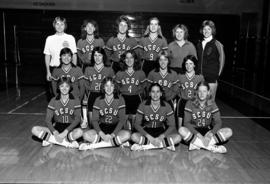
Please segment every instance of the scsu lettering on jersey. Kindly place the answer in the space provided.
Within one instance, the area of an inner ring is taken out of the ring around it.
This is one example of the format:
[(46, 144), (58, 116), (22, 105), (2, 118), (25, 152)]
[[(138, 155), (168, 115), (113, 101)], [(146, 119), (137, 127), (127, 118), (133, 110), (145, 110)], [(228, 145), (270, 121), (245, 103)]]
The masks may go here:
[(146, 116), (148, 115), (145, 115), (145, 120), (147, 121), (151, 121), (156, 120), (161, 122), (164, 121), (165, 118), (163, 118), (165, 117), (158, 114), (149, 114), (151, 115)]
[(181, 85), (183, 89), (190, 88), (196, 89), (197, 84), (195, 84), (192, 82), (184, 82), (186, 83), (182, 83)]
[(94, 74), (91, 76), (90, 74), (89, 79), (90, 81), (97, 80), (101, 80), (105, 78), (106, 77), (101, 74)]
[(161, 86), (170, 88), (171, 86), (171, 82), (169, 82), (166, 80), (159, 80), (157, 81)]
[(99, 112), (101, 116), (103, 116), (109, 114), (113, 114), (115, 117), (118, 113), (118, 110), (117, 109), (113, 109), (112, 107), (108, 108), (105, 108), (100, 110)]
[(128, 84), (132, 84), (139, 85), (139, 80), (137, 80), (134, 78), (125, 78), (121, 80), (121, 81), (123, 85)]
[(153, 45), (149, 44), (151, 45), (144, 46), (144, 51), (147, 51), (145, 52), (150, 51), (156, 51), (158, 54), (160, 51), (160, 47), (156, 46), (157, 45)]
[(125, 44), (118, 44), (113, 46), (113, 51), (124, 50), (130, 50), (130, 46), (129, 46)]
[(59, 115), (68, 114), (73, 115), (74, 111), (73, 109), (69, 109), (68, 107), (64, 108), (61, 108), (57, 110), (55, 110), (55, 113), (58, 117)]
[(86, 45), (83, 49), (82, 47), (82, 52), (85, 53), (93, 50), (94, 46), (95, 45)]
[(211, 116), (211, 112), (201, 111), (199, 111), (195, 113), (192, 113), (192, 116), (194, 120), (201, 118), (205, 118), (209, 119)]

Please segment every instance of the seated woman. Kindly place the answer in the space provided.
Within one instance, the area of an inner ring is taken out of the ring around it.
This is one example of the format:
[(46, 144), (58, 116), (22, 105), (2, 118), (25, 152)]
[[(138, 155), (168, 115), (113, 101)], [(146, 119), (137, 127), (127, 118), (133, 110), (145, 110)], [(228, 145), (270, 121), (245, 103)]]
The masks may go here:
[(138, 132), (132, 134), (131, 139), (136, 143), (132, 145), (131, 150), (142, 150), (162, 148), (167, 148), (171, 150), (175, 151), (174, 145), (181, 141), (180, 135), (176, 133), (174, 113), (170, 105), (163, 99), (164, 95), (162, 87), (157, 83), (152, 83), (149, 89), (150, 89), (149, 94), (149, 98), (145, 101), (141, 103), (137, 111), (135, 124), (135, 128)]
[(94, 129), (91, 129), (82, 134), (85, 141), (89, 142), (91, 143), (82, 143), (79, 148), (81, 150), (85, 150), (99, 148), (119, 146), (127, 142), (130, 138), (130, 132), (126, 130), (122, 130), (123, 126), (126, 122), (125, 105), (124, 99), (120, 96), (118, 96), (118, 92), (115, 81), (110, 76), (102, 80), (101, 87), (101, 91), (102, 95), (96, 99), (93, 108), (93, 116), (92, 121)]
[(189, 150), (199, 149), (202, 148), (213, 152), (222, 153), (228, 152), (225, 146), (219, 144), (223, 143), (229, 139), (232, 135), (232, 130), (229, 128), (222, 128), (222, 123), (219, 110), (214, 101), (210, 100), (210, 88), (208, 82), (200, 82), (197, 86), (197, 91), (196, 89), (197, 94), (195, 99), (191, 101), (188, 101), (185, 107), (184, 122), (184, 126), (179, 128), (179, 132), (185, 142), (189, 143)]
[(76, 128), (80, 122), (80, 115), (81, 107), (79, 99), (75, 98), (71, 93), (72, 89), (71, 79), (68, 77), (63, 77), (58, 80), (57, 85), (57, 91), (58, 95), (50, 100), (47, 110), (46, 119), (47, 127), (39, 126), (34, 126), (32, 129), (32, 134), (36, 136), (42, 140), (42, 145), (45, 146), (52, 144), (55, 144), (67, 147), (76, 148), (80, 147), (76, 140), (81, 137), (83, 132), (80, 128)]

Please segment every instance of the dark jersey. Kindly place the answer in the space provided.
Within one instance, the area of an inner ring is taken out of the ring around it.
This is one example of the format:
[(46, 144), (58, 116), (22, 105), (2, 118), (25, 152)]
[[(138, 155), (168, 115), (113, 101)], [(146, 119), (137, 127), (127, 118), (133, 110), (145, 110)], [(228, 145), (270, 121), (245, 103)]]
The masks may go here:
[(52, 132), (56, 129), (53, 128), (53, 123), (59, 123), (70, 124), (70, 126), (66, 129), (70, 131), (77, 126), (80, 121), (80, 115), (81, 107), (80, 102), (78, 98), (74, 99), (69, 99), (65, 102), (62, 101), (62, 99), (58, 100), (57, 101), (55, 97), (53, 98), (52, 98), (48, 105), (47, 109), (46, 120), (48, 127)]
[(128, 95), (137, 95), (143, 92), (144, 86), (145, 88), (146, 77), (143, 71), (139, 70), (140, 71), (134, 71), (131, 73), (130, 73), (127, 71), (121, 71), (117, 72), (116, 77), (116, 81), (120, 86), (120, 90), (121, 94)]
[(149, 83), (157, 83), (161, 85), (162, 86), (165, 93), (165, 97), (166, 101), (172, 100), (176, 95), (178, 87), (177, 85), (178, 81), (177, 73), (175, 71), (171, 71), (171, 73), (167, 73), (163, 75), (161, 72), (157, 72), (154, 70), (153, 70), (149, 73), (148, 78)]
[(84, 76), (82, 70), (78, 67), (74, 67), (70, 66), (66, 71), (63, 67), (55, 68), (52, 73), (52, 85), (55, 96), (57, 95), (57, 80), (58, 82), (59, 78), (66, 77), (71, 78), (72, 85), (73, 89), (72, 94), (76, 97), (81, 99), (83, 95), (84, 89), (84, 80), (83, 82)]
[(100, 92), (100, 87), (102, 80), (106, 77), (113, 77), (114, 75), (114, 74), (113, 70), (109, 67), (103, 67), (100, 69), (98, 70), (95, 66), (93, 67), (88, 67), (85, 69), (85, 73), (86, 83), (87, 90), (90, 90), (90, 92)]
[(108, 99), (104, 98), (98, 97), (95, 102), (93, 108), (93, 117), (92, 119), (95, 130), (97, 130), (98, 133), (100, 130), (99, 124), (118, 124), (115, 131), (114, 130), (115, 135), (121, 129), (124, 124), (126, 118), (125, 111), (125, 103), (123, 98), (121, 97), (117, 98), (112, 98), (111, 102), (106, 100)]
[(219, 110), (215, 103), (216, 102), (212, 102), (206, 103), (205, 107), (200, 106), (198, 102), (194, 101), (188, 101), (186, 104), (185, 109), (184, 122), (184, 126), (188, 127), (192, 132), (196, 134), (197, 133), (196, 128), (204, 128), (213, 127), (212, 132), (215, 133), (221, 128), (221, 124), (222, 124)]
[(194, 96), (195, 91), (198, 83), (202, 81), (204, 81), (204, 77), (201, 75), (194, 75), (190, 77), (186, 74), (181, 74), (178, 76), (180, 92), (181, 98), (186, 99), (184, 100), (192, 99)]
[(105, 46), (104, 42), (102, 38), (97, 38), (99, 39), (94, 39), (90, 40), (86, 39), (85, 40), (81, 39), (78, 40), (77, 44), (77, 48), (78, 52), (77, 52), (79, 57), (82, 61), (84, 63), (90, 63), (91, 57), (92, 52), (95, 47), (99, 47), (104, 48)]
[(153, 40), (149, 37), (142, 37), (139, 42), (138, 46), (142, 49), (143, 49), (142, 54), (142, 58), (145, 60), (149, 60), (153, 61), (157, 60), (158, 54), (160, 51), (168, 49), (168, 47), (166, 39), (162, 37), (163, 38), (157, 37), (157, 38)]
[(130, 50), (134, 50), (137, 46), (137, 42), (135, 38), (128, 38), (126, 37), (125, 39), (121, 40), (117, 37), (111, 37), (108, 41), (105, 48), (106, 48), (109, 59), (115, 62), (119, 62), (120, 58), (121, 55), (126, 51)]

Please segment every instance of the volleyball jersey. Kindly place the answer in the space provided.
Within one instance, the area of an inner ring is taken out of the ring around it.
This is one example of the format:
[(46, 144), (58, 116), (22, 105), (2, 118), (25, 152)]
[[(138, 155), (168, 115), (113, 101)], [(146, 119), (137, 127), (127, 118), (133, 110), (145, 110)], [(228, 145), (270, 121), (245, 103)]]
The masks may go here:
[(184, 125), (185, 126), (189, 128), (193, 133), (197, 133), (196, 128), (204, 128), (213, 127), (212, 132), (215, 133), (221, 128), (221, 124), (222, 124), (220, 116), (219, 108), (217, 106), (215, 102), (207, 103), (204, 107), (200, 106), (198, 102), (194, 101), (188, 101), (186, 104), (185, 108)]
[(125, 71), (121, 71), (117, 72), (116, 77), (116, 81), (120, 86), (120, 90), (121, 94), (126, 95), (137, 95), (143, 92), (144, 86), (145, 88), (146, 77), (143, 71), (139, 70), (140, 71), (134, 71), (131, 73), (130, 74), (127, 70)]
[(93, 116), (92, 120), (94, 128), (99, 132), (100, 130), (99, 124), (119, 124), (119, 126), (117, 126), (117, 130), (114, 131), (118, 132), (121, 129), (124, 124), (125, 120), (125, 103), (123, 98), (122, 97), (116, 98), (112, 98), (112, 100), (108, 102), (106, 98), (98, 97), (95, 102), (93, 108)]
[(48, 127), (52, 132), (56, 129), (53, 128), (53, 123), (59, 123), (70, 124), (70, 126), (66, 129), (69, 131), (70, 131), (75, 127), (77, 126), (80, 121), (80, 113), (81, 107), (80, 102), (78, 98), (72, 99), (69, 98), (66, 102), (63, 102), (62, 99), (58, 100), (57, 101), (55, 97), (53, 97), (49, 103), (47, 109), (46, 121), (48, 125)]
[(52, 85), (55, 96), (57, 96), (57, 82), (60, 78), (65, 77), (67, 77), (71, 79), (73, 89), (71, 93), (76, 97), (81, 99), (83, 95), (84, 90), (83, 89), (84, 81), (83, 83), (84, 76), (82, 71), (81, 68), (77, 67), (74, 67), (70, 66), (67, 70), (62, 67), (54, 68), (53, 72), (52, 73)]
[(121, 55), (126, 51), (130, 50), (134, 50), (137, 46), (137, 42), (135, 38), (133, 38), (127, 37), (122, 40), (121, 40), (117, 37), (111, 37), (108, 41), (105, 48), (108, 50), (108, 55), (109, 59), (115, 62), (119, 62), (120, 58)]
[(85, 77), (88, 82), (86, 82), (87, 89), (91, 91), (89, 92), (100, 92), (100, 87), (102, 80), (106, 77), (112, 77), (114, 76), (114, 72), (113, 72), (112, 68), (108, 67), (104, 67), (104, 66), (100, 69), (99, 70), (95, 67), (97, 66), (92, 66), (94, 67), (87, 67), (85, 70)]
[(202, 81), (204, 81), (204, 77), (201, 75), (194, 75), (190, 77), (186, 74), (180, 74), (178, 78), (179, 82), (180, 92), (181, 98), (186, 99), (184, 100), (192, 99), (194, 96), (195, 91), (198, 83)]
[(104, 42), (102, 38), (96, 38), (98, 39), (93, 38), (92, 40), (84, 39), (79, 39), (77, 43), (78, 56), (79, 56), (83, 63), (90, 63), (91, 57), (92, 52), (95, 47), (99, 47), (104, 48)]
[(151, 83), (157, 83), (161, 85), (165, 93), (165, 97), (166, 101), (172, 100), (176, 95), (178, 87), (177, 85), (178, 81), (177, 73), (176, 72), (171, 70), (171, 73), (167, 73), (163, 75), (160, 71), (158, 72), (157, 72), (154, 70), (153, 70), (149, 73), (148, 78), (148, 82)]
[(142, 57), (145, 61), (146, 60), (156, 61), (158, 56), (158, 54), (160, 51), (168, 49), (168, 47), (166, 39), (164, 37), (160, 38), (161, 37), (155, 37), (157, 38), (153, 40), (148, 36), (146, 37), (142, 37), (139, 42), (138, 45), (142, 50), (143, 48)]

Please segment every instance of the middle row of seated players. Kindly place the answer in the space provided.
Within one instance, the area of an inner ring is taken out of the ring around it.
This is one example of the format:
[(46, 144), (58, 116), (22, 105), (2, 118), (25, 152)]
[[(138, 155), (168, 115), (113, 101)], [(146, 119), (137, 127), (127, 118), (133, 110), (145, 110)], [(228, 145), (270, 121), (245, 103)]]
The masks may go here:
[(187, 100), (194, 98), (194, 91), (198, 83), (204, 80), (203, 76), (195, 73), (195, 68), (197, 64), (197, 60), (195, 56), (189, 55), (184, 58), (183, 67), (185, 74), (179, 74), (179, 75), (168, 67), (170, 61), (166, 51), (160, 51), (158, 58), (158, 62), (156, 62), (156, 68), (150, 72), (147, 78), (141, 68), (140, 62), (137, 58), (135, 51), (128, 51), (123, 54), (120, 63), (121, 71), (117, 72), (115, 75), (111, 67), (106, 66), (106, 55), (104, 49), (100, 47), (96, 47), (93, 51), (90, 66), (85, 67), (84, 71), (72, 64), (72, 51), (68, 48), (61, 49), (60, 56), (61, 65), (57, 68), (53, 70), (52, 77), (52, 85), (55, 96), (57, 95), (56, 90), (57, 80), (63, 76), (70, 77), (71, 79), (73, 89), (72, 94), (82, 101), (83, 108), (82, 128), (87, 128), (87, 122), (92, 122), (92, 115), (93, 105), (95, 101), (101, 94), (100, 86), (102, 80), (106, 77), (113, 77), (118, 84), (120, 92), (125, 101), (126, 107), (126, 114), (128, 115), (129, 119), (127, 126), (131, 129), (139, 105), (148, 94), (148, 89), (151, 83), (157, 83), (162, 86), (165, 93), (165, 99), (177, 113), (179, 124), (181, 126), (184, 113), (184, 108)]
[[(223, 143), (231, 137), (233, 131), (229, 128), (222, 128), (222, 124), (218, 107), (210, 98), (210, 88), (208, 83), (204, 82), (200, 82), (196, 87), (197, 94), (193, 100), (188, 101), (185, 107), (185, 114), (184, 125), (179, 128), (179, 134), (176, 130), (173, 108), (164, 100), (164, 92), (162, 87), (157, 83), (151, 83), (149, 90), (149, 96), (139, 106), (136, 115), (134, 126), (137, 132), (132, 133), (128, 130), (122, 129), (127, 119), (125, 112), (125, 103), (123, 98), (118, 92), (116, 83), (112, 77), (107, 77), (102, 80), (101, 89), (101, 96), (96, 99), (93, 108), (93, 128), (86, 130), (79, 129), (80, 117), (80, 103), (78, 98), (74, 98), (71, 92), (72, 86), (70, 78), (64, 77), (58, 80), (57, 87), (57, 96), (52, 99), (48, 106), (46, 117), (47, 127), (38, 126), (32, 127), (32, 133), (43, 141), (42, 144), (44, 146), (52, 144), (56, 144), (67, 147), (78, 148), (81, 150), (128, 145), (128, 140), (131, 140), (135, 143), (131, 146), (131, 150), (140, 150), (164, 148), (175, 150), (175, 144), (178, 144), (182, 139), (189, 144), (189, 150), (202, 148), (214, 152), (223, 153), (227, 152), (226, 148), (222, 145), (217, 144)], [(81, 137), (87, 142), (79, 144), (76, 140)]]

